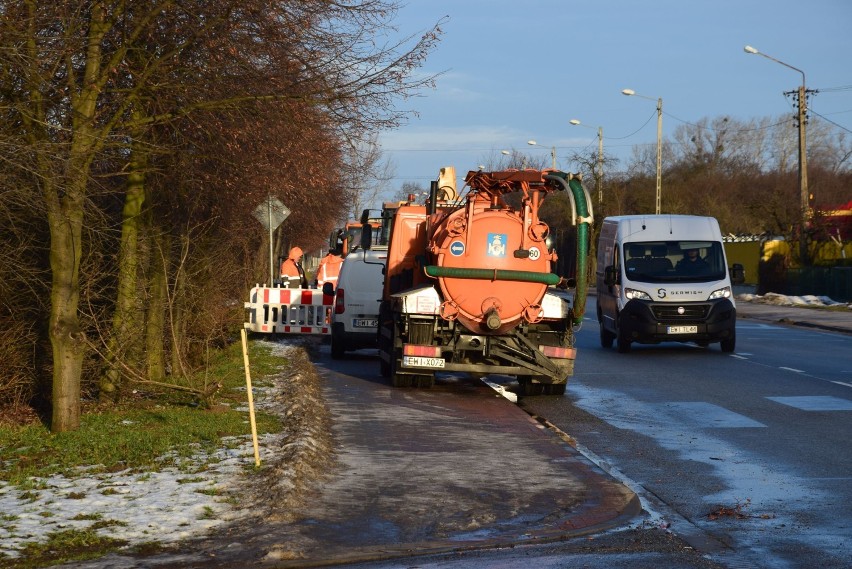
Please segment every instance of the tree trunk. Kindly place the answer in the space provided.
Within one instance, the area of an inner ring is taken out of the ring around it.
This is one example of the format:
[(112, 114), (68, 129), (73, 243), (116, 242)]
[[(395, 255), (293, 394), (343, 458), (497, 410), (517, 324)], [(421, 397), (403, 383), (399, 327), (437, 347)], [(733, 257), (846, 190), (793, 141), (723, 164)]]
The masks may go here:
[(94, 128), (94, 120), (102, 79), (100, 72), (102, 54), (101, 42), (108, 27), (104, 19), (104, 7), (102, 2), (94, 2), (91, 6), (85, 69), (81, 81), (82, 89), (72, 95), (72, 130), (68, 159), (66, 163), (64, 187), (49, 186), (45, 188), (51, 244), (49, 257), (52, 275), (51, 302), (49, 329), (53, 355), (52, 418), (51, 429), (54, 433), (78, 429), (80, 422), (80, 409), (81, 379), (85, 342), (85, 334), (80, 325), (79, 316), (81, 244), (85, 200), (89, 171), (95, 155), (103, 143), (103, 134)]
[(134, 142), (132, 147), (126, 195), (122, 213), (122, 228), (120, 249), (118, 255), (118, 273), (117, 296), (113, 317), (112, 330), (107, 348), (107, 369), (100, 382), (101, 400), (109, 396), (118, 399), (122, 382), (123, 368), (128, 367), (135, 368), (138, 355), (141, 350), (142, 335), (138, 334), (140, 318), (138, 303), (138, 241), (140, 232), (142, 207), (145, 199), (145, 171), (148, 160), (147, 152), (140, 143)]
[(167, 271), (170, 247), (170, 238), (168, 234), (152, 232), (151, 236), (152, 246), (149, 276), (149, 298), (145, 330), (148, 379), (155, 381), (162, 381), (166, 376), (165, 362), (166, 324), (165, 318), (168, 276)]
[(52, 274), (51, 303), (49, 329), (53, 360), (52, 411), (51, 431), (62, 432), (78, 429), (80, 421), (80, 405), (81, 377), (85, 343), (85, 335), (81, 328), (78, 316), (80, 290), (79, 285), (79, 265), (81, 257), (81, 241), (83, 212), (81, 184), (85, 185), (85, 180), (79, 182), (69, 189), (61, 199), (55, 190), (48, 197), (48, 217), (51, 240), (50, 247), (50, 263)]

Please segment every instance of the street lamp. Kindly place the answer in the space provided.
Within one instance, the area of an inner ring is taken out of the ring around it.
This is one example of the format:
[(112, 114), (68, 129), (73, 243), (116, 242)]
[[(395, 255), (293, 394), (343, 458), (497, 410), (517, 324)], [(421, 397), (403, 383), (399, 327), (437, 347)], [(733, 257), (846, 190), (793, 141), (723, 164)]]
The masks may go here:
[[(662, 136), (662, 98), (657, 98), (657, 138), (656, 161), (656, 214), (661, 214), (661, 158)], [(653, 98), (637, 94), (633, 89), (623, 89), (622, 94), (629, 96), (635, 96), (650, 100), (654, 100)]]
[[(511, 156), (513, 159), (515, 155), (514, 151), (510, 152), (509, 150), (501, 150), (501, 154), (507, 156)], [(526, 169), (527, 161), (527, 157), (526, 155), (522, 155), (522, 162), (521, 169)], [(511, 159), (510, 162), (511, 164)]]
[(806, 265), (808, 261), (808, 249), (805, 237), (805, 228), (810, 215), (810, 205), (807, 176), (806, 129), (807, 95), (804, 71), (759, 51), (750, 45), (745, 45), (744, 52), (751, 54), (757, 54), (796, 71), (802, 75), (802, 82), (797, 93), (798, 111), (797, 115), (798, 131), (798, 171), (801, 206), (801, 220), (800, 253), (802, 265)]
[[(603, 211), (602, 206), (602, 190), (603, 168), (603, 140), (602, 127), (597, 127), (598, 141), (598, 157), (597, 164), (598, 170), (597, 179), (598, 201), (598, 210), (599, 214)], [(594, 128), (583, 124), (577, 119), (570, 119), (569, 124), (576, 126), (582, 126), (586, 128)]]
[[(556, 146), (551, 146), (552, 169), (557, 170), (556, 151)], [(532, 146), (544, 146), (539, 144), (534, 140), (529, 140), (527, 143)]]

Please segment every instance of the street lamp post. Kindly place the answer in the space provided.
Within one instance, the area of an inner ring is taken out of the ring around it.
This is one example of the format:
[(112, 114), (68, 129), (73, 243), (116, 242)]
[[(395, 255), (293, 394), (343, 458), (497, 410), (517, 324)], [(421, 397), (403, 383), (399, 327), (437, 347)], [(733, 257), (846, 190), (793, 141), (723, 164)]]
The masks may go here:
[[(662, 137), (662, 98), (657, 98), (657, 137), (656, 160), (656, 214), (661, 214), (661, 159)], [(635, 96), (653, 101), (653, 98), (637, 94), (633, 89), (623, 89), (622, 94), (629, 96)]]
[(805, 228), (810, 216), (810, 204), (807, 175), (806, 126), (807, 100), (807, 92), (804, 71), (759, 51), (750, 45), (746, 45), (743, 50), (747, 53), (760, 55), (764, 57), (800, 73), (802, 77), (802, 82), (797, 92), (798, 110), (797, 114), (798, 136), (798, 169), (801, 209), (801, 218), (800, 251), (801, 261), (803, 266), (808, 263), (808, 248), (805, 236)]
[[(516, 155), (514, 150), (510, 152), (509, 150), (501, 150), (501, 154), (506, 156), (510, 156), (510, 166)], [(527, 165), (527, 157), (525, 154), (521, 154), (521, 159), (522, 161), (521, 166), (521, 170), (526, 169)]]
[[(552, 169), (557, 170), (556, 151), (556, 146), (551, 146)], [(528, 140), (528, 144), (532, 146), (544, 146), (539, 144), (534, 140)]]
[[(603, 140), (602, 127), (597, 127), (598, 143), (598, 152), (597, 167), (598, 171), (597, 176), (598, 206), (599, 216), (603, 210), (602, 207), (602, 191), (603, 169)], [(587, 128), (593, 128), (583, 124), (577, 119), (570, 119), (569, 124), (577, 126), (583, 126)]]

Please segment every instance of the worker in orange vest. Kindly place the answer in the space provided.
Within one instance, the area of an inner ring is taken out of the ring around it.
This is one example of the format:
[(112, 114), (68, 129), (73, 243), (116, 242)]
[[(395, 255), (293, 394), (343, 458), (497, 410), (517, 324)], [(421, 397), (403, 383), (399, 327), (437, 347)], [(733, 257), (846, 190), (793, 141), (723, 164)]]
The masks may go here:
[(303, 269), (301, 265), (301, 259), (303, 255), (302, 249), (298, 247), (294, 247), (289, 250), (288, 258), (282, 262), (280, 269), (280, 277), (282, 282), (282, 286), (286, 288), (308, 288), (307, 280)]
[(340, 249), (336, 248), (328, 251), (327, 255), (321, 260), (317, 269), (315, 281), (316, 287), (321, 289), (326, 282), (331, 283), (336, 289), (339, 274), (343, 260)]

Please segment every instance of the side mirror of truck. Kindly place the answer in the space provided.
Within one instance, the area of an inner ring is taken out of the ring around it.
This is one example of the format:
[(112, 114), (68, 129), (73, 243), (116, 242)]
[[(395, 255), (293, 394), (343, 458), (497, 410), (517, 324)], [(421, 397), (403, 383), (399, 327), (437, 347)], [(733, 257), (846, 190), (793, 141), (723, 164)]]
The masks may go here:
[(618, 283), (618, 272), (614, 266), (606, 266), (604, 270), (604, 282), (606, 286), (612, 286)]
[(373, 227), (369, 223), (365, 223), (362, 227), (361, 235), (360, 244), (361, 249), (366, 251), (370, 249), (372, 244), (373, 236)]
[(731, 280), (732, 284), (739, 285), (745, 283), (745, 273), (743, 265), (739, 263), (735, 263), (731, 268), (730, 272)]

